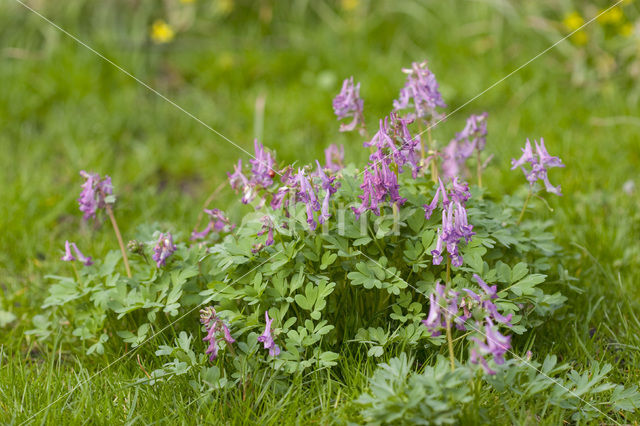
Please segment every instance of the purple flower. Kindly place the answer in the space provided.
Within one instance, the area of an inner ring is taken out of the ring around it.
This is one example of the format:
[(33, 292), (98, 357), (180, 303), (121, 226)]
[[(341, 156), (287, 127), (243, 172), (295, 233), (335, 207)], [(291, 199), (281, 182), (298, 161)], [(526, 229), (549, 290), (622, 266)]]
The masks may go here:
[(264, 349), (269, 349), (269, 355), (273, 357), (279, 355), (281, 350), (277, 344), (276, 345), (272, 336), (272, 330), (271, 326), (273, 320), (269, 318), (268, 311), (265, 311), (265, 320), (266, 324), (265, 329), (262, 335), (258, 337), (258, 341), (264, 343)]
[(440, 330), (442, 326), (441, 311), (439, 304), (437, 302), (437, 297), (435, 293), (431, 293), (429, 297), (430, 306), (428, 315), (426, 319), (421, 321), (427, 328), (430, 331), (432, 336), (438, 336), (441, 334)]
[(340, 145), (340, 147), (334, 144), (332, 144), (324, 151), (325, 155), (325, 168), (333, 172), (336, 172), (344, 168), (344, 146)]
[(206, 228), (202, 231), (198, 232), (194, 229), (191, 235), (191, 240), (203, 239), (211, 232), (223, 232), (227, 233), (232, 231), (235, 227), (235, 224), (231, 224), (230, 220), (227, 218), (221, 210), (215, 208), (213, 209), (205, 209), (204, 212), (211, 217)]
[(443, 184), (439, 178), (439, 183), (435, 194), (430, 204), (424, 204), (423, 206), (425, 210), (425, 217), (427, 220), (431, 217), (433, 212), (436, 208), (441, 197), (442, 197), (444, 204), (448, 204), (449, 201), (447, 195), (446, 191)]
[(238, 162), (234, 167), (234, 173), (227, 173), (231, 187), (235, 190), (243, 192), (242, 201), (244, 204), (248, 204), (250, 202), (255, 198), (256, 194), (254, 190), (247, 177), (243, 174), (242, 169), (242, 161), (240, 158)]
[(436, 120), (441, 116), (436, 111), (436, 107), (446, 107), (446, 106), (439, 91), (439, 87), (434, 74), (427, 67), (427, 61), (420, 63), (413, 63), (411, 69), (402, 69), (408, 76), (404, 88), (400, 91), (400, 95), (399, 99), (394, 101), (394, 110), (397, 111), (412, 107), (415, 112), (411, 112), (407, 117), (412, 119), (416, 117), (420, 118), (424, 118), (431, 121)]
[(264, 149), (263, 145), (258, 143), (256, 138), (254, 142), (255, 158), (250, 160), (252, 176), (250, 182), (254, 186), (259, 186), (263, 188), (267, 188), (273, 184), (273, 176), (276, 174), (274, 169), (275, 161), (273, 157)]
[[(86, 266), (89, 266), (93, 264), (91, 257), (87, 257), (82, 254), (75, 243), (71, 243), (67, 240), (65, 243), (65, 255), (60, 260), (67, 261), (72, 261), (77, 260), (82, 263)], [(75, 253), (75, 258), (72, 253), (71, 248)]]
[(106, 175), (102, 180), (98, 173), (87, 173), (85, 170), (80, 171), (80, 175), (86, 179), (85, 183), (82, 185), (82, 189), (79, 199), (78, 197), (79, 209), (84, 213), (82, 217), (86, 220), (92, 217), (95, 218), (97, 210), (104, 208), (113, 201), (107, 201), (108, 197), (112, 195), (113, 189), (111, 178)]
[(470, 146), (473, 152), (474, 149), (479, 151), (484, 150), (486, 144), (487, 128), (487, 121), (488, 113), (484, 111), (484, 113), (477, 115), (472, 114), (467, 120), (466, 124), (462, 132), (456, 134), (456, 140)]
[(487, 126), (487, 118), (488, 114), (486, 112), (479, 115), (471, 115), (467, 121), (465, 127), (462, 132), (458, 133), (443, 150), (442, 155), (443, 160), (442, 167), (442, 173), (445, 178), (451, 179), (460, 175), (465, 167), (466, 160), (473, 155), (474, 151), (479, 151), (483, 150), (486, 144)]
[(486, 282), (478, 275), (477, 274), (473, 274), (473, 278), (478, 284), (485, 293), (490, 299), (493, 299), (497, 297), (497, 286), (488, 286)]
[(265, 242), (254, 245), (252, 252), (256, 253), (266, 246), (270, 246), (274, 244), (274, 226), (273, 222), (270, 217), (265, 215), (260, 219), (263, 224), (262, 228), (257, 234), (257, 236), (261, 236), (267, 233), (267, 238)]
[[(555, 167), (565, 167), (560, 159), (549, 155), (544, 144), (542, 137), (539, 143), (535, 140), (536, 153), (534, 154), (529, 140), (527, 139), (525, 146), (522, 150), (523, 154), (519, 159), (512, 159), (512, 171), (520, 166), (528, 182), (533, 186), (537, 180), (542, 180), (544, 184), (546, 191), (558, 195), (562, 195), (560, 186), (553, 186), (550, 182), (547, 175), (547, 169)], [(526, 170), (528, 169), (524, 166), (528, 164), (532, 170)]]
[(286, 200), (287, 196), (290, 192), (290, 188), (286, 186), (281, 186), (276, 192), (273, 196), (271, 202), (271, 207), (274, 211), (280, 209), (284, 206), (285, 208), (288, 207), (288, 200)]
[(212, 307), (208, 307), (200, 311), (201, 316), (200, 319), (201, 323), (206, 326), (207, 335), (202, 340), (209, 343), (207, 350), (205, 352), (209, 357), (210, 361), (214, 361), (217, 357), (219, 349), (215, 334), (222, 332), (223, 337), (229, 348), (231, 348), (231, 344), (235, 342), (226, 324), (221, 319), (217, 317), (216, 310)]
[(339, 120), (349, 117), (353, 118), (351, 122), (347, 124), (341, 124), (340, 129), (341, 132), (349, 131), (353, 131), (356, 127), (360, 126), (360, 133), (364, 134), (363, 100), (359, 96), (360, 82), (355, 86), (353, 76), (344, 80), (341, 91), (334, 99), (332, 104), (335, 114)]
[(160, 233), (156, 246), (154, 248), (154, 253), (152, 258), (156, 263), (158, 268), (164, 266), (168, 257), (177, 249), (177, 245), (173, 244), (173, 239), (171, 233)]
[[(501, 365), (505, 363), (504, 355), (510, 348), (510, 343), (511, 337), (502, 335), (494, 326), (494, 325), (490, 318), (486, 318), (485, 329), (484, 342), (476, 337), (471, 338), (476, 344), (475, 362), (472, 355), (472, 363), (475, 363), (480, 359), (487, 355), (491, 355), (496, 364)], [(495, 373), (487, 371), (490, 375)]]

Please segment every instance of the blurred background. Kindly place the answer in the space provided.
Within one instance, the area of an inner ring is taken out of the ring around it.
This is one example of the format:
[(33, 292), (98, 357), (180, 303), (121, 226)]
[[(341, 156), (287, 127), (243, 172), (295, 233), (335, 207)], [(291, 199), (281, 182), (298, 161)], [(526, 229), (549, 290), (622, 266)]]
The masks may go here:
[[(400, 68), (427, 59), (451, 112), (611, 5), (613, 1), (407, 0), (272, 0), (59, 1), (23, 0), (29, 6), (251, 153), (254, 136), (276, 153), (279, 164), (306, 163), (323, 157), (323, 149), (331, 143), (345, 144), (347, 162), (361, 162), (367, 154), (358, 135), (341, 134), (330, 104), (344, 79), (352, 75), (360, 82), (369, 131), (389, 112), (405, 78)], [(70, 274), (60, 260), (65, 239), (76, 241), (93, 257), (118, 246), (109, 228), (83, 224), (76, 203), (82, 181), (78, 173), (82, 169), (112, 176), (118, 198), (116, 209), (125, 240), (132, 238), (138, 225), (154, 221), (186, 239), (208, 195), (222, 183), (238, 158), (248, 159), (247, 155), (14, 0), (0, 2), (0, 335), (19, 326), (29, 327), (47, 288), (46, 274)], [(517, 156), (525, 139), (544, 137), (550, 152), (561, 157), (568, 167), (551, 175), (552, 182), (563, 185), (564, 197), (549, 199), (554, 213), (540, 209), (540, 214), (560, 216), (559, 238), (579, 264), (586, 254), (571, 243), (584, 247), (610, 271), (622, 272), (631, 284), (640, 278), (640, 225), (637, 172), (640, 162), (640, 26), (638, 2), (626, 0), (459, 111), (433, 130), (436, 139), (446, 144), (471, 113), (489, 111), (488, 151), (495, 154), (486, 184), (495, 195), (522, 187), (522, 173), (508, 171), (510, 158)], [(211, 205), (235, 213), (242, 207), (226, 186)], [(628, 284), (629, 293), (638, 296), (638, 289)]]

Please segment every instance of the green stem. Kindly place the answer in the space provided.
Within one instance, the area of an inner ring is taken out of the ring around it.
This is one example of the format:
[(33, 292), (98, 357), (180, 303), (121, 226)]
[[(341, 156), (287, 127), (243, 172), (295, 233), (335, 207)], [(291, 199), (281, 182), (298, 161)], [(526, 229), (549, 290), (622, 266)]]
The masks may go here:
[(128, 278), (132, 278), (131, 270), (130, 269), (125, 247), (122, 238), (121, 234), (114, 215), (110, 205), (108, 203), (106, 206), (106, 210), (111, 222), (115, 232), (120, 248), (122, 254), (125, 267)]
[[(448, 313), (445, 315), (446, 321), (446, 332), (448, 347), (450, 363), (451, 371), (454, 371), (455, 367), (455, 359), (454, 355), (453, 342), (451, 330), (451, 319)], [(451, 278), (451, 261), (449, 257), (447, 258), (446, 281), (446, 286), (447, 292), (450, 288)]]
[(482, 188), (482, 167), (480, 155), (480, 151), (478, 149), (477, 154), (477, 175), (478, 187), (481, 188)]
[(521, 222), (525, 213), (527, 207), (532, 195), (532, 193), (531, 189), (530, 189), (527, 197), (524, 204), (520, 214), (517, 222), (516, 225), (519, 225)]
[(435, 158), (435, 153), (436, 151), (434, 146), (434, 142), (432, 138), (431, 129), (429, 126), (427, 129), (428, 140), (429, 144), (430, 152), (434, 156), (431, 161), (431, 171), (433, 183), (438, 181), (438, 171), (436, 162)]

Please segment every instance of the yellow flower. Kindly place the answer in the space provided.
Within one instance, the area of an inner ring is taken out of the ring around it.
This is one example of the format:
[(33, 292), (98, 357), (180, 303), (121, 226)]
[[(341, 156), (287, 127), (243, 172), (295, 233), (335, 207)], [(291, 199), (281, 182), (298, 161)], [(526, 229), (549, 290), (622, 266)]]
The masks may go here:
[(620, 27), (619, 32), (622, 36), (627, 37), (631, 36), (631, 35), (633, 32), (633, 25), (630, 23), (625, 23)]
[(195, 2), (195, 0), (180, 0), (181, 3), (186, 4), (190, 4)]
[(602, 24), (615, 24), (619, 23), (623, 20), (624, 16), (623, 11), (619, 7), (615, 7), (602, 14), (604, 9), (600, 10), (599, 14), (597, 18), (597, 21)]
[(588, 43), (589, 37), (587, 33), (583, 31), (577, 31), (571, 38), (572, 41), (577, 45), (582, 46)]
[(352, 11), (358, 8), (359, 4), (359, 0), (341, 0), (341, 5), (342, 9), (348, 12)]
[(573, 13), (567, 14), (563, 20), (564, 25), (569, 31), (573, 31), (581, 27), (585, 22), (583, 17), (579, 13), (574, 11)]
[(215, 7), (218, 12), (222, 14), (227, 14), (231, 13), (234, 8), (234, 0), (217, 0), (216, 5)]
[(154, 42), (159, 44), (166, 43), (170, 42), (174, 38), (175, 34), (173, 29), (166, 22), (162, 20), (155, 20), (151, 28), (151, 38)]

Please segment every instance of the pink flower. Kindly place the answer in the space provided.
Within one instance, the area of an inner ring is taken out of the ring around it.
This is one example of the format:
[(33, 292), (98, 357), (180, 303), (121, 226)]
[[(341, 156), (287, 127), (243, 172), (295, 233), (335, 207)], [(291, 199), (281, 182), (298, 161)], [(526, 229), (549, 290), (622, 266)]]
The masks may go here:
[(269, 349), (269, 355), (273, 357), (278, 356), (281, 351), (278, 345), (274, 341), (272, 334), (272, 328), (271, 328), (273, 320), (269, 318), (268, 311), (265, 311), (265, 320), (266, 324), (265, 329), (262, 335), (258, 337), (258, 341), (264, 343), (264, 349)]

